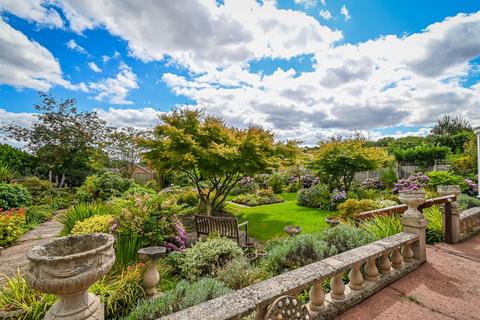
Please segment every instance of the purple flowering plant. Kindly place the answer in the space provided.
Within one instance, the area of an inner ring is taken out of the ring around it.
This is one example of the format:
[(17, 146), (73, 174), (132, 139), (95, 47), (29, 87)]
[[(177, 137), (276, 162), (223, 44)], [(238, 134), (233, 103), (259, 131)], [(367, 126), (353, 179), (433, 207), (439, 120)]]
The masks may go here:
[(429, 180), (428, 176), (420, 172), (418, 173), (410, 176), (410, 177), (399, 180), (394, 186), (393, 191), (395, 193), (406, 192), (419, 191), (421, 190), (428, 184)]
[(165, 242), (165, 246), (167, 250), (167, 252), (176, 251), (183, 251), (186, 247), (187, 237), (188, 237), (184, 227), (182, 223), (177, 219), (175, 223), (175, 230), (176, 235), (171, 237)]
[(478, 191), (478, 184), (473, 181), (472, 179), (468, 178), (467, 177), (464, 181), (468, 188), (466, 191), (467, 194), (471, 196), (474, 196)]
[(341, 202), (347, 199), (347, 194), (344, 190), (338, 191), (334, 190), (334, 192), (332, 194), (332, 200), (335, 202)]

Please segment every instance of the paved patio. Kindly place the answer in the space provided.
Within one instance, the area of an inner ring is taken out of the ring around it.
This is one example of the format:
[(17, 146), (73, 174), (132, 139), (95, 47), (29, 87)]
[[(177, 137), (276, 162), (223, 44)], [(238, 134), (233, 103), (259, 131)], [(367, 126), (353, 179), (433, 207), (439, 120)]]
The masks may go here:
[(437, 320), (450, 319), (480, 319), (480, 234), (462, 243), (454, 245), (449, 245), (442, 243), (427, 247), (427, 263), (405, 277), (387, 287), (337, 318), (346, 320), (355, 319), (420, 319), (424, 320), (433, 319)]

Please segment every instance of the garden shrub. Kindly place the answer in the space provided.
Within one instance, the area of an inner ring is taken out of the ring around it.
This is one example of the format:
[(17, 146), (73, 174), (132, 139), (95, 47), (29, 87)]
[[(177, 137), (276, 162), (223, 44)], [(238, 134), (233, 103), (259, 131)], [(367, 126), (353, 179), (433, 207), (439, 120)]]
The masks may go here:
[(177, 204), (184, 204), (188, 206), (193, 207), (197, 206), (199, 202), (199, 199), (196, 192), (192, 190), (188, 190), (181, 192), (178, 198)]
[(299, 191), (302, 187), (301, 183), (297, 182), (293, 182), (287, 185), (286, 192), (291, 193), (295, 193)]
[(217, 279), (221, 281), (231, 288), (237, 290), (268, 278), (268, 274), (261, 268), (254, 266), (248, 262), (248, 260), (241, 256), (240, 258), (232, 260), (229, 262), (222, 268), (218, 271)]
[(31, 195), (35, 203), (41, 203), (39, 202), (45, 203), (43, 199), (52, 197), (55, 187), (53, 183), (47, 180), (43, 180), (39, 178), (34, 176), (29, 176), (31, 177), (27, 177), (20, 182), (28, 191)]
[(393, 167), (391, 166), (389, 166), (386, 170), (382, 171), (380, 178), (380, 179), (385, 187), (392, 188), (393, 186), (396, 182), (398, 180), (397, 175)]
[(258, 188), (258, 185), (257, 185), (252, 177), (243, 177), (234, 187), (230, 192), (231, 195), (237, 195), (242, 194), (255, 193)]
[(132, 183), (132, 185), (122, 194), (125, 195), (143, 195), (152, 194), (152, 195), (156, 193), (156, 191), (150, 188), (134, 183)]
[(12, 208), (19, 208), (24, 207), (30, 205), (32, 200), (31, 196), (25, 187), (20, 185), (8, 184), (0, 183), (0, 208), (3, 208), (4, 210), (8, 210)]
[(235, 197), (232, 201), (236, 203), (245, 205), (250, 206), (256, 206), (282, 202), (284, 201), (281, 197), (274, 195), (271, 189), (263, 189), (254, 194), (241, 194)]
[(110, 233), (114, 219), (113, 215), (102, 215), (100, 216), (93, 216), (82, 221), (77, 221), (71, 231), (71, 235), (78, 235), (96, 233)]
[(327, 186), (322, 184), (319, 184), (307, 189), (302, 189), (298, 191), (297, 201), (298, 205), (307, 207), (316, 208), (320, 208), (326, 210), (330, 210), (332, 203), (332, 196)]
[(265, 189), (269, 188), (269, 183), (270, 175), (268, 174), (258, 174), (253, 178), (253, 182), (261, 189)]
[(100, 215), (107, 215), (110, 213), (110, 209), (106, 205), (100, 204), (93, 204), (81, 203), (64, 212), (60, 220), (64, 227), (61, 233), (63, 235), (69, 235), (77, 222), (83, 221), (93, 216)]
[(419, 145), (412, 148), (401, 148), (395, 149), (393, 153), (395, 157), (398, 162), (408, 162), (413, 163), (420, 166), (425, 167), (433, 166), (435, 164), (435, 160), (441, 160), (446, 159), (450, 152), (450, 148), (445, 146), (427, 145)]
[(285, 185), (285, 178), (282, 174), (278, 173), (274, 173), (270, 175), (268, 182), (268, 184), (272, 191), (276, 194), (283, 192), (283, 189)]
[(380, 199), (376, 201), (378, 209), (379, 208), (385, 208), (395, 206), (399, 205), (398, 204), (398, 202), (394, 200), (386, 199)]
[(87, 177), (84, 183), (78, 189), (76, 195), (79, 201), (86, 202), (91, 202), (97, 200), (107, 200), (112, 197), (120, 195), (127, 191), (133, 184), (133, 180), (123, 178), (118, 174), (107, 172), (100, 175), (94, 175)]
[(348, 199), (338, 206), (339, 211), (339, 215), (344, 218), (353, 218), (357, 215), (361, 213), (366, 211), (370, 211), (378, 208), (377, 204), (374, 200), (368, 199), (356, 200), (358, 199)]
[(320, 239), (326, 242), (329, 247), (335, 247), (339, 253), (347, 251), (367, 244), (375, 241), (375, 237), (370, 233), (360, 228), (353, 227), (344, 225), (338, 225), (334, 227), (324, 230), (320, 235)]
[(8, 164), (2, 163), (0, 161), (0, 183), (9, 183), (15, 178), (16, 174), (15, 170), (12, 169)]
[(394, 235), (403, 231), (403, 226), (400, 219), (399, 215), (385, 216), (378, 215), (371, 219), (360, 222), (360, 227), (374, 235), (376, 239), (380, 239)]
[(426, 236), (426, 240), (428, 244), (431, 244), (441, 242), (443, 239), (443, 227), (442, 229), (443, 221), (443, 215), (438, 206), (434, 206), (429, 208), (424, 209), (423, 213), (427, 221)]
[(362, 182), (362, 186), (367, 189), (383, 190), (384, 186), (380, 178), (369, 178)]
[(144, 292), (142, 284), (144, 269), (143, 263), (138, 263), (138, 264), (130, 266), (124, 269), (118, 274), (109, 274), (94, 284), (92, 286), (89, 291), (99, 296), (100, 297), (105, 309), (105, 319), (117, 319), (127, 315), (134, 309), (137, 304), (144, 296)]
[(381, 190), (371, 189), (365, 188), (365, 187), (354, 184), (348, 193), (348, 197), (346, 198), (353, 199), (361, 200), (364, 199), (369, 199), (374, 200), (378, 198), (380, 194)]
[(35, 206), (27, 207), (26, 212), (26, 223), (29, 224), (38, 224), (43, 222), (46, 221), (52, 217), (55, 212), (55, 211), (51, 206), (47, 205), (39, 205)]
[(126, 317), (122, 320), (152, 320), (178, 311), (192, 306), (224, 295), (233, 291), (216, 279), (208, 278), (204, 278), (192, 283), (183, 280), (178, 283), (174, 289), (161, 293), (157, 298), (149, 300), (145, 300), (134, 308), (135, 309)]
[(302, 234), (295, 237), (291, 237), (281, 241), (274, 241), (266, 248), (268, 253), (266, 257), (260, 261), (260, 266), (267, 272), (276, 275), (288, 270), (292, 270), (322, 259), (337, 253), (337, 250), (328, 245), (328, 243), (323, 240), (320, 234)]
[(462, 194), (458, 196), (457, 200), (461, 208), (464, 210), (475, 207), (480, 207), (480, 199), (476, 197), (469, 196), (469, 195)]
[(48, 309), (57, 301), (57, 297), (52, 294), (43, 294), (31, 288), (27, 283), (25, 278), (18, 272), (11, 277), (3, 276), (5, 278), (5, 282), (3, 286), (0, 286), (0, 311), (8, 312), (9, 311), (17, 311), (21, 313), (10, 319), (27, 320), (43, 320)]
[(6, 211), (0, 208), (0, 247), (5, 247), (16, 241), (24, 232), (24, 226), (26, 222), (25, 213), (25, 209), (15, 209), (13, 208), (8, 211)]
[(215, 276), (219, 269), (225, 266), (230, 261), (242, 256), (243, 252), (236, 242), (226, 238), (212, 238), (202, 242), (198, 242), (193, 246), (183, 251), (178, 260), (179, 265), (177, 266), (184, 277), (191, 280), (195, 280), (204, 276)]
[(467, 187), (462, 177), (451, 173), (447, 171), (432, 171), (425, 174), (429, 177), (428, 186), (434, 191), (436, 191), (438, 186), (453, 185), (457, 185), (461, 187), (462, 191), (466, 191)]

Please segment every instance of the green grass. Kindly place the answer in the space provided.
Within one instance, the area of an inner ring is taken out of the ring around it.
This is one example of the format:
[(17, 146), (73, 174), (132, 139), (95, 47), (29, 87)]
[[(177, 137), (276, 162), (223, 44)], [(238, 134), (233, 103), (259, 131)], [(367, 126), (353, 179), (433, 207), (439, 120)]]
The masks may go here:
[(325, 222), (325, 218), (333, 213), (329, 211), (304, 207), (297, 205), (296, 201), (297, 193), (283, 193), (279, 195), (286, 201), (281, 203), (252, 207), (243, 207), (230, 203), (226, 207), (226, 211), (238, 217), (240, 223), (248, 219), (249, 225), (249, 235), (258, 240), (265, 241), (280, 237), (285, 237), (286, 233), (283, 230), (286, 225), (299, 225), (302, 229), (302, 233), (312, 233), (327, 228), (328, 224)]

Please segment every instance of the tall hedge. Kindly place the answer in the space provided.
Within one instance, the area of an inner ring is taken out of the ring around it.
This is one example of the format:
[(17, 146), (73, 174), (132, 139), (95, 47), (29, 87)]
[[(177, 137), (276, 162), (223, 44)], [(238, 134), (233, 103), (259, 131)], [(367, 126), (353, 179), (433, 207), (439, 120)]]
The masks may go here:
[(412, 148), (400, 149), (394, 150), (394, 154), (395, 158), (398, 162), (408, 162), (413, 163), (420, 166), (424, 166), (426, 167), (435, 165), (435, 160), (441, 160), (446, 159), (450, 153), (450, 148), (445, 146), (427, 145), (420, 145)]

